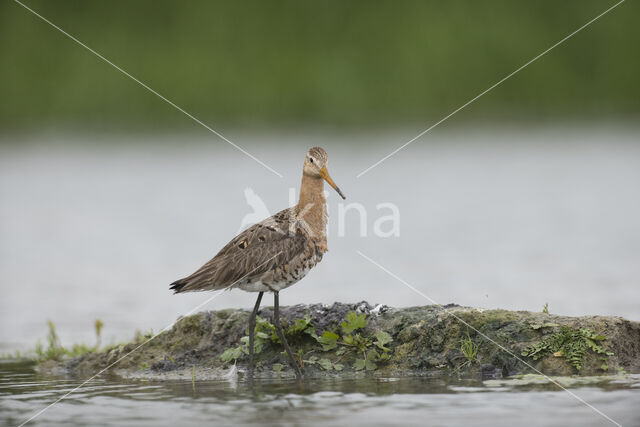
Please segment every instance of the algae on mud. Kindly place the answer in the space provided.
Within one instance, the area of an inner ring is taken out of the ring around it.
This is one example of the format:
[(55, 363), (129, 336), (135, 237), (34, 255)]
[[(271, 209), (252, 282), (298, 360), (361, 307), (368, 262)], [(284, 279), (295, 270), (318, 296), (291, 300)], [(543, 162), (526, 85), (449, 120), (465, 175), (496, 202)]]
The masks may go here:
[[(498, 379), (519, 374), (540, 373), (551, 375), (602, 375), (623, 369), (630, 372), (640, 371), (640, 323), (613, 316), (570, 317), (522, 311), (488, 310), (453, 305), (400, 308), (375, 307), (364, 302), (355, 304), (335, 303), (331, 306), (319, 304), (284, 307), (281, 311), (284, 324), (294, 325), (297, 319), (304, 319), (318, 334), (299, 333), (292, 337), (291, 345), (304, 364), (306, 377), (363, 375), (359, 352), (340, 352), (340, 346), (322, 346), (316, 338), (325, 331), (337, 334), (344, 333), (341, 325), (350, 311), (367, 315), (367, 322), (361, 330), (363, 337), (374, 337), (381, 332), (393, 339), (381, 345), (389, 348), (389, 358), (368, 371), (367, 375), (386, 376), (456, 374)], [(100, 353), (91, 353), (65, 361), (49, 361), (41, 364), (40, 369), (79, 375), (92, 375), (107, 367), (110, 373), (126, 377), (166, 379), (194, 377), (198, 379), (222, 377), (228, 372), (244, 371), (248, 358), (242, 353), (231, 359), (221, 359), (223, 352), (240, 344), (246, 330), (249, 312), (238, 308), (200, 313), (179, 319), (171, 329), (162, 333), (135, 351), (140, 342), (121, 345)], [(598, 343), (607, 352), (604, 364), (602, 352), (585, 351), (579, 371), (560, 354), (547, 354), (537, 359), (521, 355), (524, 350), (540, 343), (561, 330), (587, 330), (599, 338)], [(262, 351), (257, 355), (256, 377), (294, 376), (279, 343), (264, 339)], [(460, 343), (467, 339), (478, 349), (472, 361), (464, 354)], [(258, 314), (264, 319), (272, 319), (272, 307), (263, 307)], [(338, 364), (340, 369), (330, 369)]]

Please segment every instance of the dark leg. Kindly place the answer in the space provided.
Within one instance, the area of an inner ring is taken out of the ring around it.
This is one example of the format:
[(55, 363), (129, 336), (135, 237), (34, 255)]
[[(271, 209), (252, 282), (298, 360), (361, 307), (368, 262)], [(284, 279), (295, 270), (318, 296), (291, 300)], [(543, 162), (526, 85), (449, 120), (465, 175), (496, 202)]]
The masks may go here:
[(275, 326), (277, 334), (281, 341), (290, 360), (291, 365), (295, 369), (297, 378), (300, 379), (302, 378), (302, 372), (299, 365), (295, 359), (289, 346), (287, 341), (281, 328), (280, 322), (279, 307), (279, 292), (274, 292), (274, 317), (273, 322)]
[(254, 367), (254, 334), (256, 322), (256, 318), (257, 314), (261, 301), (264, 292), (259, 292), (259, 294), (253, 310), (250, 316), (249, 321), (249, 358), (248, 377), (251, 378), (253, 377)]

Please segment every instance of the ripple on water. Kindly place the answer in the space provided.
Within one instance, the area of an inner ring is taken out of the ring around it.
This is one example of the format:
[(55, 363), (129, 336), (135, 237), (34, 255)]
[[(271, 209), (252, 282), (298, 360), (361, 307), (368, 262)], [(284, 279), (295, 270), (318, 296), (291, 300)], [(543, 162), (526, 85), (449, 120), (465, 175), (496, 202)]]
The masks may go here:
[[(465, 424), (495, 426), (521, 424), (523, 419), (542, 425), (566, 425), (568, 419), (574, 424), (589, 425), (606, 425), (606, 420), (565, 392), (539, 384), (523, 386), (508, 381), (491, 388), (479, 381), (457, 380), (446, 381), (418, 378), (370, 379), (355, 380), (312, 380), (301, 385), (291, 381), (256, 381), (253, 388), (242, 382), (233, 385), (226, 381), (208, 381), (204, 382), (172, 381), (157, 383), (134, 381), (115, 381), (102, 379), (91, 382), (41, 415), (40, 420), (54, 426), (107, 425), (171, 425), (194, 426), (206, 423), (272, 425), (363, 425), (414, 424), (455, 425)], [(75, 388), (82, 381), (44, 377), (29, 368), (5, 368), (0, 368), (0, 424), (15, 425)], [(572, 391), (623, 425), (639, 425), (640, 375), (614, 379), (604, 386), (600, 383), (586, 387), (578, 383)]]

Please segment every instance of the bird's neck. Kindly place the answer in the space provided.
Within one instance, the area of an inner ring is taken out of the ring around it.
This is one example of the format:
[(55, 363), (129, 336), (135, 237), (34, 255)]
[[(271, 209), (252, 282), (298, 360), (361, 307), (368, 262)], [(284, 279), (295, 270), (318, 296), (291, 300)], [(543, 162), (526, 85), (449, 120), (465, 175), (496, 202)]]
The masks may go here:
[(299, 200), (295, 210), (299, 221), (304, 221), (303, 225), (311, 234), (312, 239), (322, 242), (326, 245), (326, 226), (327, 222), (326, 201), (324, 193), (324, 180), (319, 177), (303, 174)]

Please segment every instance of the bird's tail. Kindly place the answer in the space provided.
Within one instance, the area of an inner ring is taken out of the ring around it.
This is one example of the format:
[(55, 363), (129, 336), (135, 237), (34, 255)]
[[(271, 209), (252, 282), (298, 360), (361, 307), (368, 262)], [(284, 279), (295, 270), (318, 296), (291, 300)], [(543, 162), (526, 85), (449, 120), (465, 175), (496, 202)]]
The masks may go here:
[(170, 289), (174, 291), (174, 294), (180, 293), (185, 291), (184, 287), (189, 283), (189, 282), (188, 278), (183, 278), (171, 283), (170, 288)]

